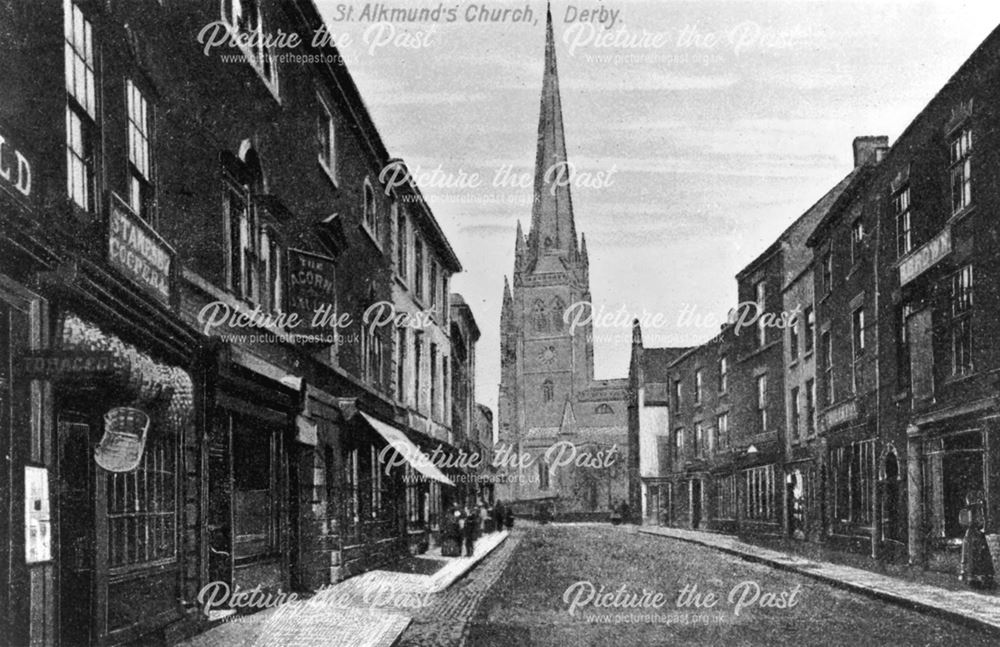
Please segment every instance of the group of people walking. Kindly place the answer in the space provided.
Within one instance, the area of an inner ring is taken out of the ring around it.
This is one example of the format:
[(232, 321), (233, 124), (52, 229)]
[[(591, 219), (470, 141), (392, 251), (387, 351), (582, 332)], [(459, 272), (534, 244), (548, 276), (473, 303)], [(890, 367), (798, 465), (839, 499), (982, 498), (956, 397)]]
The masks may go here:
[(443, 519), (441, 527), (441, 544), (442, 556), (461, 556), (463, 547), (467, 556), (473, 556), (476, 540), (483, 534), (500, 531), (504, 528), (511, 529), (514, 521), (512, 508), (498, 501), (493, 504), (476, 504), (461, 506), (453, 504)]

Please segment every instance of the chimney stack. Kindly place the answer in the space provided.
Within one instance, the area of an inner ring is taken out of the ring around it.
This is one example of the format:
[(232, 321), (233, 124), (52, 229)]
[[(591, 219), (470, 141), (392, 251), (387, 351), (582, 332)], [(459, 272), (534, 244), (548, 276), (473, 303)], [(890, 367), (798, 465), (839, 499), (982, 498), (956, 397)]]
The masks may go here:
[(889, 148), (889, 138), (886, 136), (860, 136), (855, 138), (853, 142), (854, 164), (856, 168), (866, 164), (876, 163), (882, 159)]

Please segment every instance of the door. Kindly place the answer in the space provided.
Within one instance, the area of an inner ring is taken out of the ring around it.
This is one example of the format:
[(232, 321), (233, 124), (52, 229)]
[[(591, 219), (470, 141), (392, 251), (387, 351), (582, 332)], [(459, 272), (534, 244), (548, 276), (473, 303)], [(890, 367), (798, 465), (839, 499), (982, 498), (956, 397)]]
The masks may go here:
[(697, 479), (692, 479), (690, 492), (691, 502), (691, 528), (698, 529), (700, 525), (702, 510), (701, 500), (702, 496), (701, 480)]
[(94, 464), (90, 439), (91, 429), (79, 416), (61, 416), (58, 424), (59, 512), (59, 585), (60, 640), (63, 647), (91, 645), (94, 638), (94, 602), (96, 555), (94, 496)]

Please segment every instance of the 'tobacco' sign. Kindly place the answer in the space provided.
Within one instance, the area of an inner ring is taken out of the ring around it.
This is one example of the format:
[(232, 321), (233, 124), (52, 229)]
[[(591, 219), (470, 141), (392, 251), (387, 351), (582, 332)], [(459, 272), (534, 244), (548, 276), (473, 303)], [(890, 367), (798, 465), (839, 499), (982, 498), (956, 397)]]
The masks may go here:
[(147, 223), (138, 218), (120, 198), (112, 195), (108, 230), (109, 244), (109, 261), (137, 284), (164, 302), (169, 302), (172, 252)]

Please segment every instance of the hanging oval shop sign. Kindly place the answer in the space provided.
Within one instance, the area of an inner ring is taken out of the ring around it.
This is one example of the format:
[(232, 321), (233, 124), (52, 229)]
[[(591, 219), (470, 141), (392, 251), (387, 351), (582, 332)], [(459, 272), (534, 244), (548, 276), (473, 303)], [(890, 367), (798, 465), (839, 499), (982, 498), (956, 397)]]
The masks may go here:
[(137, 468), (142, 458), (150, 423), (150, 417), (142, 410), (131, 407), (114, 407), (104, 417), (104, 435), (94, 451), (95, 460), (100, 467), (111, 472), (130, 472)]

